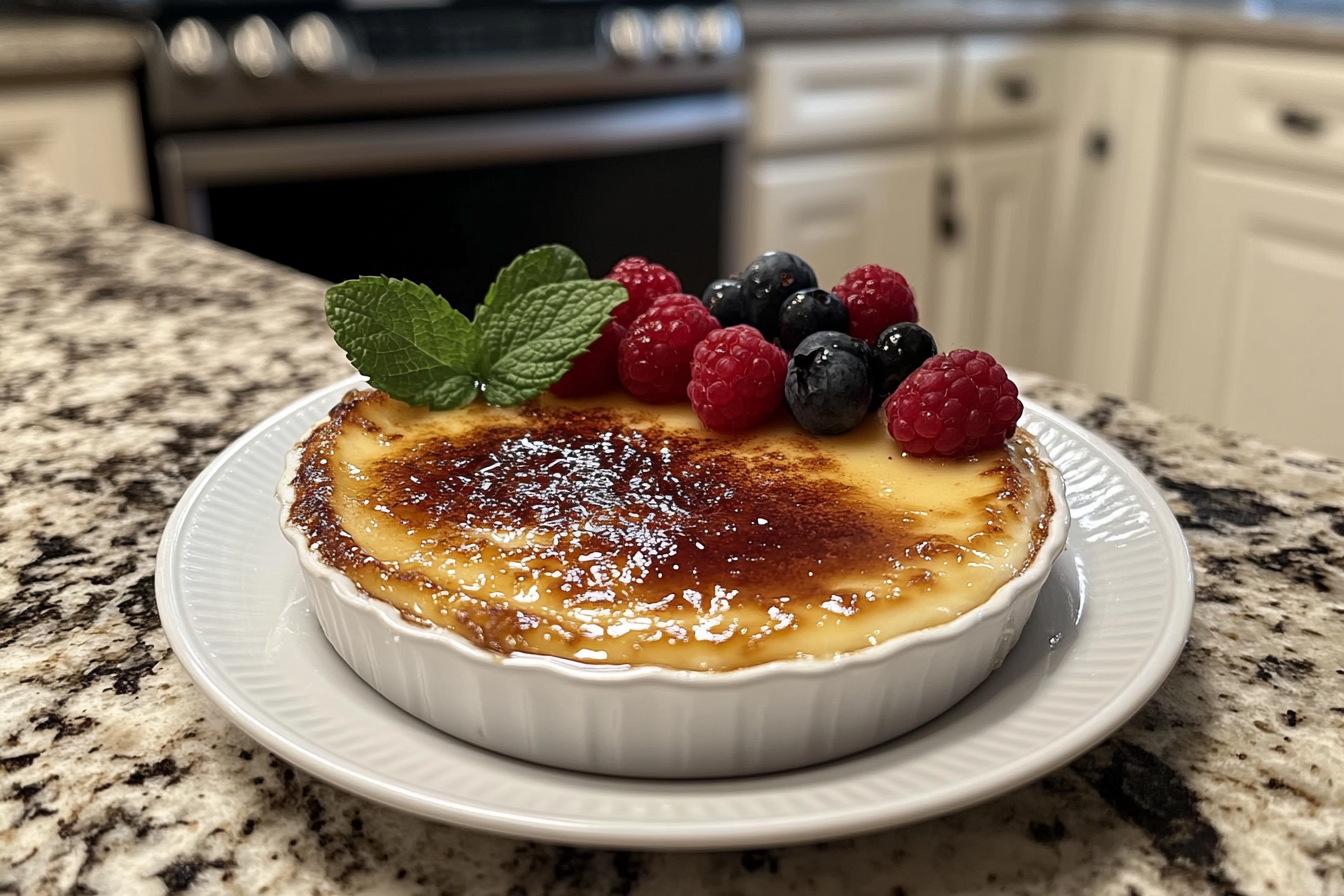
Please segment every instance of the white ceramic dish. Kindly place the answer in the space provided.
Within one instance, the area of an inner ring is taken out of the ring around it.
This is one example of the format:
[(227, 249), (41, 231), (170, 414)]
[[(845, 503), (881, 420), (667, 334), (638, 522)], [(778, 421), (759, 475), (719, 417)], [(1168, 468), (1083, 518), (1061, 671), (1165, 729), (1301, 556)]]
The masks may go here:
[(259, 425), (228, 448), (187, 490), (164, 531), (157, 571), (159, 613), (176, 656), (204, 692), (245, 732), (294, 765), (347, 790), (418, 815), (496, 833), (580, 845), (629, 848), (733, 848), (813, 841), (909, 823), (975, 804), (1027, 783), (1078, 756), (1123, 724), (1157, 689), (1180, 654), (1193, 606), (1193, 581), (1184, 539), (1159, 494), (1112, 447), (1061, 417), (1029, 402), (1024, 424), (1041, 439), (1065, 478), (1074, 519), (1070, 543), (1052, 571), (1016, 649), (988, 680), (948, 712), (897, 740), (842, 760), (780, 774), (714, 780), (660, 781), (579, 774), (522, 762), (457, 741), (395, 707), (362, 682), (328, 644), (311, 609), (295, 554), (275, 525), (274, 475), (294, 441), (356, 382), (352, 379), (314, 393)]
[(590, 773), (663, 778), (730, 777), (798, 768), (848, 755), (887, 741), (929, 721), (965, 697), (1001, 664), (1017, 640), (1068, 534), (1069, 518), (1062, 480), (1056, 469), (1046, 466), (1053, 512), (1033, 563), (974, 610), (946, 624), (902, 635), (835, 659), (779, 661), (727, 672), (695, 672), (658, 667), (585, 664), (550, 656), (519, 653), (505, 656), (477, 647), (453, 631), (410, 624), (390, 603), (370, 598), (339, 570), (325, 564), (301, 527), (286, 522), (296, 497), (292, 483), (304, 453), (298, 446), (289, 452), (279, 484), (278, 524), (296, 550), (316, 615), (329, 641), (359, 677), (398, 706), (450, 735), (519, 759)]

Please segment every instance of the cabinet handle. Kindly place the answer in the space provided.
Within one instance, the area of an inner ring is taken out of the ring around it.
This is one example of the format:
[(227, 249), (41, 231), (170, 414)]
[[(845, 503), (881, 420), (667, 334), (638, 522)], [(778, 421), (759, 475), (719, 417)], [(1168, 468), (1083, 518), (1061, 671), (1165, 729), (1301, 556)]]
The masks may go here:
[(1324, 130), (1324, 121), (1322, 116), (1289, 107), (1281, 110), (1279, 114), (1279, 120), (1282, 127), (1289, 132), (1302, 136), (1317, 136)]
[(1031, 81), (1023, 76), (1004, 75), (998, 79), (998, 89), (1003, 99), (1010, 104), (1021, 104), (1030, 100), (1033, 93), (1033, 86)]
[(951, 245), (958, 241), (960, 234), (960, 223), (955, 210), (955, 184), (953, 176), (949, 171), (939, 175), (936, 188), (935, 211), (938, 234), (944, 244)]
[(1099, 164), (1105, 162), (1109, 156), (1111, 145), (1109, 132), (1102, 128), (1098, 127), (1091, 129), (1086, 138), (1086, 152), (1091, 159)]

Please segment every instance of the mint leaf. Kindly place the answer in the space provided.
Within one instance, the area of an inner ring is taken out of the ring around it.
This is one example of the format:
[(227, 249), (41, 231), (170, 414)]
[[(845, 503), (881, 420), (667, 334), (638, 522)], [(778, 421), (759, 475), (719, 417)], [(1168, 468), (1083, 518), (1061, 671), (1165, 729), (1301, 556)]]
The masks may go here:
[(481, 353), (481, 340), (469, 320), (427, 287), (407, 281), (378, 277), (364, 277), (331, 286), (325, 296), (326, 317), (338, 343), (358, 370), (368, 378), (371, 385), (406, 403), (439, 410), (463, 407), (475, 397), (478, 387), (474, 373)]
[(501, 271), (487, 293), (482, 307), (493, 305), (496, 301), (519, 298), (538, 286), (573, 280), (585, 280), (589, 277), (586, 264), (573, 250), (561, 245), (546, 245), (534, 249), (520, 256)]
[(588, 348), (610, 319), (611, 311), (628, 297), (624, 286), (614, 281), (571, 280), (537, 286), (521, 295), (497, 291), (494, 303), (478, 308), (474, 324), (479, 333), (482, 347), (479, 370), (484, 386), (484, 397), (489, 404), (504, 406), (520, 403), (541, 393), (567, 371), (573, 359)]

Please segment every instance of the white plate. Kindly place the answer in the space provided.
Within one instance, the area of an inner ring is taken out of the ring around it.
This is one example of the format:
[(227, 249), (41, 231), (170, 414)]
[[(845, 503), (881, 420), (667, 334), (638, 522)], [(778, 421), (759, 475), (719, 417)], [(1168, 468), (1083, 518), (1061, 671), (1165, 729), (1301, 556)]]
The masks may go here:
[(1162, 498), (1135, 468), (1103, 441), (1060, 416), (1028, 401), (1022, 424), (1040, 439), (1065, 476), (1074, 526), (1017, 647), (983, 685), (942, 717), (888, 744), (826, 765), (766, 776), (710, 781), (657, 781), (582, 775), (512, 760), (454, 740), (388, 703), (354, 674), (327, 643), (308, 605), (296, 557), (280, 532), (274, 491), (287, 449), (359, 380), (351, 379), (314, 393), (263, 422), (226, 449), (191, 485), (170, 518), (160, 547), (156, 577), (159, 612), (171, 646), (194, 681), (247, 734), (294, 765), (353, 793), (427, 818), (501, 834), (579, 845), (630, 848), (730, 848), (808, 842), (906, 824), (974, 805), (1029, 782), (1081, 755), (1120, 726), (1152, 696), (1180, 655), (1193, 608), (1193, 576), (1184, 538)]

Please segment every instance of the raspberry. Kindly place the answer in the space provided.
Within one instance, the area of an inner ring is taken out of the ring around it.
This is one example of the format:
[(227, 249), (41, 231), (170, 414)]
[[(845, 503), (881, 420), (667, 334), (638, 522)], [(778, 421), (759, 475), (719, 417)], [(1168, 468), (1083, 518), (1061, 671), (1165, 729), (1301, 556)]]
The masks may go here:
[(889, 432), (907, 454), (919, 457), (938, 455), (947, 457), (966, 456), (1001, 445), (1013, 432), (1023, 409), (1016, 385), (1008, 378), (1005, 369), (987, 353), (959, 348), (946, 355), (936, 355), (926, 361), (899, 386), (883, 405)]
[(650, 403), (665, 403), (684, 399), (691, 376), (691, 362), (695, 346), (710, 332), (721, 327), (696, 297), (680, 294), (656, 298), (649, 309), (635, 319), (618, 349), (617, 368), (620, 381), (634, 397)]
[(695, 347), (691, 368), (691, 378), (687, 393), (694, 411), (707, 428), (717, 431), (729, 431), (753, 426), (771, 415), (782, 404), (784, 379), (788, 364), (788, 354), (765, 340), (755, 328), (744, 324), (712, 331)]
[(919, 317), (913, 292), (905, 278), (899, 273), (875, 264), (867, 264), (852, 271), (831, 291), (842, 299), (849, 313), (849, 334), (872, 345), (887, 327), (900, 322), (918, 322)]
[(618, 262), (604, 279), (617, 281), (626, 287), (629, 296), (627, 301), (618, 306), (613, 312), (613, 319), (628, 328), (638, 316), (648, 309), (654, 299), (666, 295), (681, 293), (681, 285), (676, 275), (662, 266), (633, 255)]
[(575, 358), (570, 369), (556, 382), (549, 387), (552, 393), (563, 398), (575, 398), (599, 394), (614, 389), (618, 383), (616, 361), (619, 344), (628, 330), (615, 320), (610, 320), (587, 350)]

